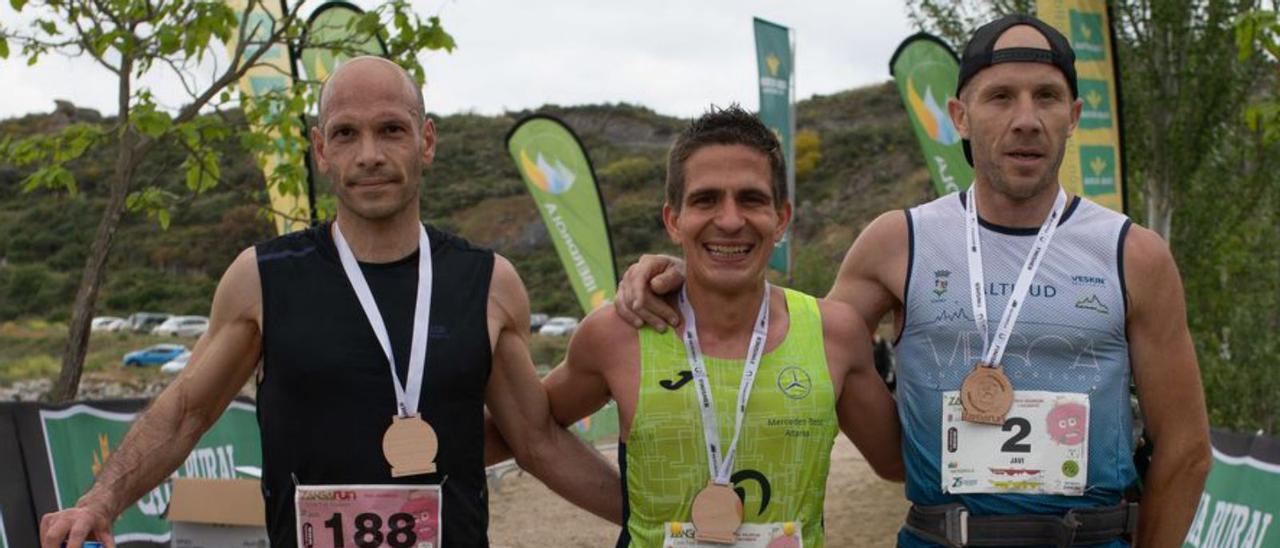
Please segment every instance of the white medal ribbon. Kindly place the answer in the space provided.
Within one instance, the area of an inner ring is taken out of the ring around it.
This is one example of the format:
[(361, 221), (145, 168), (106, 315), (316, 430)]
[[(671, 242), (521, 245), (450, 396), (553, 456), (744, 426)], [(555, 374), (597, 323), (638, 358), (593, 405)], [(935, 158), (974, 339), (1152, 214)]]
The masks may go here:
[(1060, 186), (1054, 207), (1041, 226), (1005, 307), (994, 339), (990, 339), (987, 316), (987, 305), (984, 290), (985, 286), (975, 190), (976, 185), (971, 185), (967, 192), (966, 209), (966, 227), (967, 253), (971, 299), (975, 321), (984, 342), (984, 363), (992, 367), (998, 366), (1002, 357), (1032, 281), (1043, 260), (1060, 221), (1066, 204), (1066, 194)]
[(761, 303), (748, 348), (741, 382), (738, 393), (734, 434), (728, 450), (721, 455), (719, 430), (709, 382), (697, 335), (695, 315), (687, 295), (687, 286), (680, 291), (679, 305), (684, 318), (685, 329), (683, 338), (687, 356), (692, 372), (700, 405), (704, 438), (707, 448), (710, 473), (713, 482), (720, 485), (729, 485), (733, 462), (749, 397), (763, 353), (768, 329), (770, 285), (766, 281)]
[(394, 384), (399, 416), (403, 418), (417, 413), (420, 397), (424, 371), (432, 289), (432, 261), (429, 241), (425, 228), (420, 225), (419, 250), (419, 272), (414, 314), (414, 324), (406, 383), (402, 385), (396, 371), (395, 360), (385, 323), (365, 278), (336, 221), (333, 225), (333, 236), (344, 271), (354, 290), (367, 319), (386, 356)]

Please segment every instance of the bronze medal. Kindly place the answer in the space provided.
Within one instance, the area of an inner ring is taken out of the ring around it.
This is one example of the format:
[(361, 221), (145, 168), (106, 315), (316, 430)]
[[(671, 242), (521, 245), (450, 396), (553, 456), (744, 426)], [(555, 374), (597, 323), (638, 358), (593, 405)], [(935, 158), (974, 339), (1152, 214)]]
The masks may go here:
[(710, 481), (695, 497), (691, 508), (692, 521), (695, 528), (695, 539), (699, 541), (723, 544), (734, 544), (736, 539), (735, 533), (743, 521), (743, 505), (736, 493), (727, 485), (720, 485)]
[(406, 417), (394, 416), (391, 424), (385, 432), (382, 443), (384, 456), (391, 466), (391, 477), (401, 477), (432, 473), (436, 471), (435, 460), (438, 449), (438, 441), (434, 429), (417, 414)]
[(1003, 372), (1000, 366), (988, 366), (979, 362), (963, 382), (960, 393), (961, 403), (963, 408), (962, 417), (964, 421), (1002, 426), (1006, 415), (1012, 405), (1014, 392), (1010, 382)]

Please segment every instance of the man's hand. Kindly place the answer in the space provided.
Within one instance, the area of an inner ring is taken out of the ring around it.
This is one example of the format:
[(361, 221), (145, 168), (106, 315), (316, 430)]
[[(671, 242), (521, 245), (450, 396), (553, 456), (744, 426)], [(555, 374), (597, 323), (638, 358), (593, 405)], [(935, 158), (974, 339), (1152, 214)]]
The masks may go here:
[(634, 327), (639, 328), (647, 324), (663, 333), (668, 326), (675, 327), (680, 326), (681, 319), (675, 308), (663, 298), (681, 287), (685, 281), (683, 260), (670, 256), (645, 254), (638, 262), (627, 269), (617, 290), (614, 300), (614, 307), (620, 317)]
[(40, 536), (42, 548), (62, 548), (64, 540), (68, 548), (80, 548), (85, 540), (96, 540), (103, 543), (109, 548), (114, 548), (115, 544), (111, 533), (112, 519), (108, 516), (109, 512), (82, 500), (77, 506), (58, 512), (44, 515), (40, 524)]
[(161, 483), (183, 462), (200, 438), (217, 420), (252, 374), (261, 354), (261, 324), (262, 298), (255, 250), (251, 247), (242, 252), (228, 268), (217, 288), (212, 304), (208, 331), (197, 341), (187, 367), (155, 399), (147, 410), (136, 420), (97, 476), (93, 485), (72, 509), (47, 515), (41, 521), (41, 541), (44, 548), (59, 548), (64, 540), (72, 547), (78, 547), (90, 533), (109, 546), (115, 546), (110, 534), (112, 521), (128, 506)]

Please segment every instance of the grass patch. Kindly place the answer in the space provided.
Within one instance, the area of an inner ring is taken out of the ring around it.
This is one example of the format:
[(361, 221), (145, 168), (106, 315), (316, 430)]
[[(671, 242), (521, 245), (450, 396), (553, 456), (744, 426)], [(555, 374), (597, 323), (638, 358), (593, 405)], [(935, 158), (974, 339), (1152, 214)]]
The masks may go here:
[[(38, 321), (8, 322), (0, 324), (0, 382), (8, 383), (19, 380), (56, 377), (60, 369), (67, 338), (67, 327), (61, 324)], [(84, 372), (118, 372), (126, 378), (149, 378), (158, 368), (126, 368), (121, 364), (124, 354), (158, 343), (172, 343), (183, 344), (189, 349), (194, 347), (196, 339), (167, 337), (121, 332), (91, 332), (84, 364)]]

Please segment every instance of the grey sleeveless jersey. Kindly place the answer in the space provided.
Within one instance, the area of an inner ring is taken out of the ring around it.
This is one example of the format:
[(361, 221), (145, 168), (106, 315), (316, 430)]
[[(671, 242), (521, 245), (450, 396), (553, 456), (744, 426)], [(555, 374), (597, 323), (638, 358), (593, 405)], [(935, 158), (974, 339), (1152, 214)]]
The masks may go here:
[[(1126, 304), (1123, 271), (1123, 241), (1131, 222), (1126, 217), (1076, 196), (1068, 205), (1015, 326), (1002, 364), (1015, 389), (1086, 393), (1090, 399), (1088, 481), (1084, 496), (984, 494), (954, 496), (941, 492), (939, 471), (942, 392), (959, 389), (964, 378), (983, 357), (984, 341), (973, 320), (966, 252), (964, 194), (951, 194), (908, 211), (911, 250), (904, 296), (905, 322), (898, 346), (898, 407), (903, 427), (908, 499), (923, 505), (963, 502), (976, 514), (1009, 513), (1061, 513), (1071, 508), (1115, 504), (1136, 476), (1132, 462), (1132, 436), (1129, 392), (1130, 370), (1125, 325)], [(994, 332), (1038, 229), (1013, 229), (982, 222), (981, 240), (990, 332)]]

